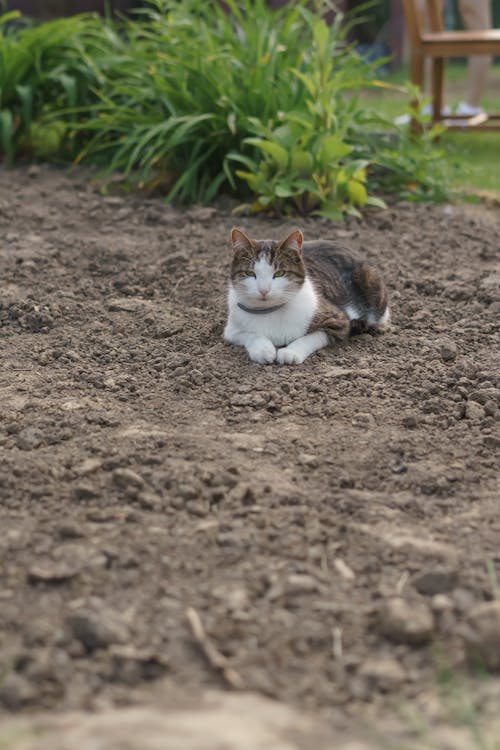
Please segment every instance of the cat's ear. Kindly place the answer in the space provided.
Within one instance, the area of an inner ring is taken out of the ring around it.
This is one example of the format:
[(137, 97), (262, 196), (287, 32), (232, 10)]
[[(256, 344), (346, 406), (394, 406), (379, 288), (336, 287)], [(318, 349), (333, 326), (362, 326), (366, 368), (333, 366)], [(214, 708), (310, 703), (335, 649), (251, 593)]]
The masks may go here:
[(285, 239), (281, 244), (280, 248), (290, 250), (296, 252), (301, 256), (302, 250), (303, 236), (301, 230), (296, 230)]
[(232, 228), (231, 235), (232, 247), (234, 252), (251, 249), (252, 245), (250, 240), (243, 232), (236, 228)]

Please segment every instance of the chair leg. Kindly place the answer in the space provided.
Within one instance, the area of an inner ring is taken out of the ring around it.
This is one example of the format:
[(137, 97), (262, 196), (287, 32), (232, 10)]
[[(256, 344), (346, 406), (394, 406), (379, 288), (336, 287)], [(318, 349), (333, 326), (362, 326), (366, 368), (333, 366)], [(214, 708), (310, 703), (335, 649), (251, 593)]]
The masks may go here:
[(432, 80), (431, 84), (432, 88), (432, 118), (433, 122), (437, 122), (442, 118), (443, 102), (444, 61), (444, 58), (434, 58), (432, 61)]

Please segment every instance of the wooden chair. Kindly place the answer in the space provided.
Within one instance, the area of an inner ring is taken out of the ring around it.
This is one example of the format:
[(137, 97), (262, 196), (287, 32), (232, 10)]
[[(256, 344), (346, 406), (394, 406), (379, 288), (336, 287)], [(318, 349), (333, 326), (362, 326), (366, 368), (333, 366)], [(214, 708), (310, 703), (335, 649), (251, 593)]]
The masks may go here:
[(432, 123), (441, 122), (450, 128), (478, 127), (482, 130), (493, 130), (500, 129), (500, 114), (488, 114), (484, 112), (470, 117), (459, 115), (442, 115), (443, 102), (444, 64), (446, 59), (456, 57), (467, 57), (471, 55), (500, 56), (500, 30), (468, 31), (445, 31), (437, 0), (426, 0), (431, 31), (425, 32), (416, 0), (403, 0), (405, 14), (411, 49), (411, 82), (422, 89), (424, 82), (424, 62), (426, 58), (431, 58)]

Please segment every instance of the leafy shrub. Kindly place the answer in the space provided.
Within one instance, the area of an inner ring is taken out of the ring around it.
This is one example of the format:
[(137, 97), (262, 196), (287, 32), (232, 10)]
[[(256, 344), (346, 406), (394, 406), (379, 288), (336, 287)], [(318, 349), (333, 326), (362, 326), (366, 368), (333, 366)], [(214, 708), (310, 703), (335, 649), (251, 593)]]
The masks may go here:
[(310, 30), (313, 44), (304, 70), (293, 69), (291, 73), (298, 78), (305, 89), (302, 110), (278, 112), (277, 119), (283, 122), (274, 127), (266, 127), (258, 118), (249, 118), (248, 124), (258, 137), (245, 138), (242, 143), (256, 147), (257, 155), (251, 158), (238, 153), (229, 154), (227, 158), (246, 165), (248, 171), (238, 170), (235, 174), (245, 181), (257, 197), (252, 207), (259, 210), (272, 206), (281, 210), (292, 209), (305, 213), (312, 211), (319, 215), (338, 220), (345, 213), (360, 215), (358, 209), (367, 205), (384, 206), (383, 201), (367, 194), (366, 171), (370, 159), (358, 159), (354, 154), (353, 138), (355, 134), (355, 125), (362, 111), (358, 100), (351, 94), (367, 84), (366, 64), (349, 49), (341, 46), (344, 34), (339, 18), (331, 30), (320, 17), (307, 11), (302, 11)]
[(365, 131), (359, 141), (357, 153), (370, 157), (370, 182), (376, 192), (395, 193), (400, 197), (410, 201), (423, 201), (442, 202), (451, 196), (452, 192), (450, 187), (452, 166), (449, 162), (445, 148), (439, 145), (439, 141), (446, 129), (442, 124), (430, 125), (430, 114), (425, 114), (424, 106), (428, 101), (417, 87), (409, 85), (406, 88), (409, 103), (406, 113), (413, 121), (414, 127), (404, 125), (394, 128), (392, 121), (378, 115), (371, 114), (371, 123), (378, 124), (378, 128)]
[(257, 118), (266, 124), (280, 111), (301, 110), (305, 86), (289, 72), (304, 65), (304, 23), (301, 2), (273, 13), (262, 0), (226, 3), (231, 11), (226, 14), (217, 2), (204, 3), (199, 0), (155, 0), (144, 14), (141, 24), (127, 24), (123, 51), (113, 59), (104, 61), (108, 84), (103, 91), (98, 110), (80, 126), (93, 135), (81, 158), (97, 158), (112, 170), (122, 170), (128, 174), (134, 172), (143, 183), (158, 183), (169, 188), (169, 198), (176, 196), (185, 201), (209, 201), (227, 181), (235, 189), (234, 175), (226, 154), (241, 148), (242, 141), (252, 133), (249, 118)]
[(9, 162), (13, 161), (18, 151), (31, 150), (43, 156), (56, 154), (59, 150), (65, 133), (65, 127), (60, 120), (58, 127), (45, 126), (44, 118), (65, 107), (74, 107), (88, 102), (92, 91), (100, 82), (100, 73), (92, 59), (99, 53), (93, 41), (102, 35), (102, 23), (97, 17), (86, 15), (52, 21), (37, 26), (24, 24), (19, 27), (19, 13), (12, 12), (0, 17), (0, 147)]
[[(232, 192), (254, 210), (314, 212), (335, 219), (370, 205), (384, 205), (372, 192), (386, 189), (405, 194), (410, 184), (417, 183), (413, 196), (436, 198), (442, 186), (431, 173), (436, 153), (429, 138), (422, 140), (396, 129), (360, 104), (359, 95), (365, 87), (377, 85), (374, 66), (362, 60), (345, 41), (349, 25), (339, 14), (330, 27), (322, 19), (323, 1), (298, 0), (272, 12), (264, 0), (226, 0), (227, 12), (217, 0), (149, 0), (147, 6), (120, 24), (88, 15), (18, 29), (7, 24), (14, 15), (4, 16), (0, 29), (0, 147), (10, 162), (24, 153), (96, 163), (106, 172), (122, 171), (138, 186), (159, 187), (170, 200), (209, 202), (221, 191)], [(375, 127), (390, 134), (385, 140), (372, 136)]]

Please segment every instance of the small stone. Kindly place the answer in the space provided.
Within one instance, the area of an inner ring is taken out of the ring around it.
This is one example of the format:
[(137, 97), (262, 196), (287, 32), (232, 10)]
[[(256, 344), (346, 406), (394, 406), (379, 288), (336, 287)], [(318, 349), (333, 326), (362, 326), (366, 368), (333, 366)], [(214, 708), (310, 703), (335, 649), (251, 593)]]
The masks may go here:
[(367, 680), (371, 689), (376, 688), (383, 692), (387, 692), (396, 688), (406, 681), (407, 678), (406, 673), (399, 661), (391, 656), (384, 656), (367, 659), (360, 667), (358, 674)]
[(51, 641), (54, 635), (54, 625), (48, 620), (38, 620), (34, 619), (25, 623), (24, 629), (23, 640), (24, 645), (28, 648), (32, 648), (36, 646), (41, 646), (45, 645)]
[(208, 512), (208, 508), (203, 501), (199, 501), (191, 500), (186, 503), (185, 507), (188, 512), (192, 515), (199, 517), (203, 517), (207, 516)]
[(474, 401), (479, 403), (483, 405), (487, 402), (491, 400), (497, 403), (500, 403), (500, 389), (491, 387), (487, 388), (483, 388), (472, 391), (469, 395), (469, 401)]
[(483, 409), (484, 408), (485, 415), (488, 416), (495, 418), (497, 417), (499, 410), (494, 400), (489, 400), (484, 403)]
[(458, 581), (458, 574), (456, 569), (448, 568), (436, 569), (424, 571), (415, 576), (412, 582), (417, 591), (422, 594), (428, 596), (432, 596), (439, 594), (446, 593), (453, 590), (456, 586)]
[(102, 465), (102, 460), (95, 458), (87, 458), (80, 464), (74, 467), (74, 470), (76, 474), (83, 477), (95, 473)]
[(87, 651), (93, 651), (99, 648), (106, 648), (112, 644), (122, 644), (127, 642), (130, 637), (129, 629), (120, 617), (113, 611), (104, 608), (100, 608), (94, 611), (83, 609), (72, 614), (67, 619), (67, 623), (74, 637), (82, 643)]
[(352, 421), (352, 425), (360, 427), (371, 428), (375, 426), (376, 422), (374, 417), (371, 413), (365, 412), (358, 412)]
[(404, 416), (402, 420), (402, 423), (404, 427), (408, 429), (412, 429), (416, 428), (418, 424), (418, 420), (416, 415), (412, 414), (407, 414), (409, 415)]
[(462, 613), (467, 611), (475, 605), (476, 599), (473, 593), (467, 589), (461, 588), (456, 588), (452, 594), (453, 603), (455, 608)]
[(317, 468), (319, 465), (319, 460), (317, 455), (313, 454), (305, 453), (301, 453), (298, 457), (299, 463), (306, 467), (313, 468)]
[(8, 672), (0, 681), (0, 704), (10, 710), (18, 710), (36, 700), (38, 693), (34, 686), (25, 678), (21, 675), (15, 672)]
[(256, 407), (263, 406), (267, 403), (267, 399), (262, 393), (256, 392), (255, 393), (243, 394), (236, 394), (231, 397), (231, 403), (233, 406), (246, 407)]
[(42, 563), (32, 566), (27, 574), (27, 579), (29, 583), (51, 583), (56, 584), (61, 583), (74, 577), (79, 573), (78, 568), (72, 567), (65, 563), (55, 563), (51, 561)]
[(257, 498), (254, 490), (251, 486), (247, 484), (241, 483), (231, 490), (230, 495), (231, 500), (236, 503), (248, 506), (255, 504)]
[(150, 492), (142, 491), (136, 496), (136, 501), (141, 508), (145, 510), (151, 511), (160, 510), (162, 506), (162, 499), (156, 495)]
[(493, 601), (477, 605), (470, 610), (467, 615), (465, 637), (466, 652), (470, 661), (489, 670), (500, 671), (500, 601)]
[(84, 484), (79, 484), (73, 488), (73, 496), (75, 500), (80, 501), (85, 501), (94, 499), (98, 496), (98, 492), (95, 488), (90, 485)]
[(126, 645), (124, 646), (112, 646), (110, 650), (113, 661), (113, 679), (131, 686), (136, 685), (145, 680), (150, 680), (158, 678), (162, 676), (168, 668), (168, 661), (161, 655), (149, 650), (138, 650), (134, 646)]
[(126, 468), (122, 469), (120, 468), (113, 471), (113, 482), (119, 487), (125, 489), (132, 487), (139, 490), (144, 487), (145, 483), (142, 477), (131, 469)]
[(26, 427), (19, 432), (17, 436), (16, 443), (17, 447), (22, 450), (29, 451), (37, 448), (43, 444), (44, 440), (44, 436), (42, 432), (36, 428), (32, 427)]
[(451, 362), (455, 360), (458, 354), (458, 350), (456, 344), (450, 339), (445, 339), (440, 342), (439, 347), (441, 359), (445, 362)]
[(482, 442), (485, 446), (494, 450), (499, 449), (500, 449), (500, 438), (494, 435), (485, 435)]
[(485, 411), (483, 407), (478, 402), (474, 401), (468, 401), (465, 406), (465, 418), (473, 421), (477, 421), (483, 419), (485, 415)]
[(334, 558), (333, 565), (335, 569), (345, 580), (350, 581), (355, 580), (355, 574), (353, 570), (340, 558)]
[(191, 485), (187, 484), (180, 484), (177, 489), (177, 493), (180, 498), (185, 501), (194, 500), (201, 496), (201, 492), (195, 487)]
[(431, 606), (434, 612), (439, 613), (449, 612), (454, 609), (454, 605), (453, 601), (450, 597), (445, 594), (437, 594), (432, 597)]
[(65, 521), (59, 524), (55, 530), (56, 534), (60, 539), (64, 540), (71, 539), (80, 539), (85, 536), (85, 532), (83, 528), (82, 530), (81, 524), (75, 523), (72, 521)]
[(412, 645), (419, 645), (427, 642), (431, 639), (434, 628), (434, 621), (432, 613), (428, 605), (423, 602), (411, 602), (399, 597), (395, 597), (384, 602), (379, 610), (378, 621), (380, 632), (395, 643), (404, 643)]

